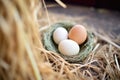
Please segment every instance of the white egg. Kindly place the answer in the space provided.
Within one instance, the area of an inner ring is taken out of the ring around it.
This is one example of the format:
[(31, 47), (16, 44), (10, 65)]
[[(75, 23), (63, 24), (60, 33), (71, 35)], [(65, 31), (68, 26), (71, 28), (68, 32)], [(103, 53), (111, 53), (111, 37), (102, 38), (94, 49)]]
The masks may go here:
[(56, 44), (57, 44), (61, 43), (59, 42), (68, 38), (68, 33), (66, 29), (61, 27), (57, 28), (53, 33), (53, 39)]
[(58, 46), (58, 50), (64, 55), (68, 55), (69, 56), (78, 54), (80, 49), (79, 45), (74, 41), (69, 39), (68, 39), (61, 41)]

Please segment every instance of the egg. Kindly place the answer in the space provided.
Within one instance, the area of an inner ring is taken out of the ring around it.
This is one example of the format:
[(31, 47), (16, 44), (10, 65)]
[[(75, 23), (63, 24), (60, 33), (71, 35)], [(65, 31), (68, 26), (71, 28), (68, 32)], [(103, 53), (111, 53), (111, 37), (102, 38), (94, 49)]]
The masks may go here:
[(68, 34), (69, 39), (73, 40), (79, 44), (80, 45), (84, 43), (86, 41), (87, 37), (87, 31), (85, 27), (81, 25), (77, 25), (73, 26), (70, 30)]
[(68, 38), (68, 32), (65, 28), (61, 27), (57, 28), (53, 33), (53, 39), (56, 44), (57, 44), (61, 43), (59, 42)]
[(78, 54), (80, 49), (79, 45), (74, 41), (69, 39), (67, 39), (62, 41), (61, 41), (58, 46), (58, 49), (60, 52), (61, 53), (64, 55), (70, 56)]

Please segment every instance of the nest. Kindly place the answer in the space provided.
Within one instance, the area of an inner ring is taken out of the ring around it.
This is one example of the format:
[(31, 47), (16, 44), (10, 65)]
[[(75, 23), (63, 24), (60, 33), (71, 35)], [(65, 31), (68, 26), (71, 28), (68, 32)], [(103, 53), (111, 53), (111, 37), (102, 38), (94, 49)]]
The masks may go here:
[(86, 58), (93, 49), (95, 45), (95, 41), (96, 43), (95, 39), (96, 39), (93, 33), (92, 32), (88, 32), (88, 37), (86, 41), (81, 45), (80, 46), (81, 49), (77, 55), (70, 56), (62, 55), (62, 53), (60, 53), (58, 49), (58, 45), (54, 43), (56, 42), (53, 41), (53, 36), (52, 36), (55, 29), (59, 27), (63, 27), (68, 31), (76, 24), (72, 22), (60, 22), (58, 23), (53, 24), (49, 29), (47, 29), (43, 34), (43, 41), (44, 45), (47, 50), (55, 52), (60, 54), (60, 56), (62, 56), (66, 61), (70, 62), (74, 62), (74, 63), (82, 61)]

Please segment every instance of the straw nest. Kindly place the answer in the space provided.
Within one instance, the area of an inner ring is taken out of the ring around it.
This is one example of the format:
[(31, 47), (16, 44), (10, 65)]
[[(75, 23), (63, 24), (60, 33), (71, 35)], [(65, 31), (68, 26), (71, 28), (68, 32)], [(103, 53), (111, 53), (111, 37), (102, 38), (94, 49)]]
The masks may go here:
[[(108, 39), (108, 41), (99, 35), (97, 33), (96, 36), (100, 37), (98, 42), (94, 49), (93, 50), (89, 55), (83, 62), (79, 64), (66, 62), (63, 58), (54, 52), (45, 50), (41, 41), (40, 32), (39, 34), (38, 27), (37, 19), (39, 15), (40, 14), (36, 14), (39, 12), (41, 13), (38, 8), (39, 8), (41, 3), (39, 1), (35, 0), (0, 0), (0, 80), (89, 80), (87, 79), (94, 80), (108, 80), (113, 79), (111, 80), (116, 80), (120, 78), (120, 69), (119, 65), (120, 55), (120, 48), (117, 47), (117, 48), (112, 45), (111, 45), (112, 43)], [(104, 41), (111, 43), (109, 44)]]
[(43, 35), (43, 41), (44, 45), (47, 50), (55, 52), (60, 54), (60, 56), (62, 56), (66, 61), (70, 62), (74, 62), (74, 63), (78, 62), (79, 64), (79, 62), (84, 60), (89, 54), (91, 52), (95, 45), (96, 39), (93, 33), (88, 31), (88, 37), (84, 44), (80, 45), (81, 50), (79, 52), (77, 55), (69, 56), (63, 55), (59, 52), (58, 47), (57, 43), (56, 45), (55, 42), (53, 40), (53, 36), (52, 36), (55, 29), (57, 29), (59, 27), (64, 27), (68, 32), (75, 24), (75, 23), (67, 21), (63, 22), (61, 22), (53, 24), (50, 28), (45, 31)]

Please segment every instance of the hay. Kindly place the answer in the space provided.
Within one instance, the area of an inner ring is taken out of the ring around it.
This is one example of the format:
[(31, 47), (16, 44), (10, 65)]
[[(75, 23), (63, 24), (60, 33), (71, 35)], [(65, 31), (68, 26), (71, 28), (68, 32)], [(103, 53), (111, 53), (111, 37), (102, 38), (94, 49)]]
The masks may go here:
[[(119, 65), (120, 57), (120, 49), (115, 47), (110, 44), (112, 43), (105, 43), (107, 42), (105, 41), (110, 42), (109, 40), (103, 40), (103, 38), (98, 38), (98, 42), (96, 46), (86, 59), (81, 63), (70, 63), (66, 62), (63, 58), (54, 52), (45, 50), (41, 41), (41, 38), (39, 32), (38, 26), (38, 21), (37, 19), (39, 15), (38, 14), (37, 16), (38, 10), (40, 15), (41, 13), (39, 9), (41, 3), (39, 1), (35, 0), (0, 0), (0, 80), (89, 80), (87, 79), (94, 80), (119, 80), (120, 76), (120, 69)], [(43, 17), (40, 17), (41, 22), (40, 25), (43, 25), (43, 23), (46, 23), (46, 19), (42, 21)], [(101, 37), (97, 35), (96, 33), (96, 36)], [(57, 20), (57, 16), (56, 19), (54, 20)]]
[[(69, 63), (67, 62), (61, 57), (56, 53), (49, 51), (48, 50), (49, 54), (42, 54), (46, 56), (46, 61), (48, 61), (51, 65), (52, 63), (53, 70), (60, 73), (60, 75), (64, 75), (65, 78), (63, 79), (74, 80), (89, 80), (87, 79), (94, 80), (119, 80), (120, 75), (119, 70), (119, 66), (120, 54), (119, 56), (120, 52), (119, 46), (112, 41), (107, 38), (106, 38), (103, 36), (108, 34), (106, 34), (102, 35), (98, 33), (97, 33), (95, 29), (92, 30), (90, 29), (95, 35), (97, 37), (98, 41), (92, 52), (87, 57), (83, 62), (79, 63)], [(62, 14), (58, 14), (50, 12), (49, 13), (49, 17), (52, 22), (52, 23), (56, 23), (60, 20), (65, 20), (76, 21), (76, 18)], [(40, 29), (38, 30), (41, 32), (42, 32), (50, 27), (47, 26), (49, 25), (45, 26), (44, 26), (45, 25), (48, 24), (47, 19), (45, 19), (38, 22), (40, 23), (44, 23)], [(47, 15), (43, 16), (43, 18)], [(115, 55), (117, 55), (116, 57), (115, 59)]]
[[(37, 56), (41, 56), (36, 53), (38, 53), (35, 48), (36, 47), (42, 47), (41, 43), (39, 41), (39, 36), (37, 32), (36, 33), (38, 24), (35, 24), (35, 19), (33, 15), (33, 10), (35, 6), (31, 6), (32, 1), (31, 0), (27, 1), (21, 0), (12, 0), (14, 1), (6, 0), (1, 0), (0, 3), (0, 24), (0, 61), (1, 62), (0, 67), (0, 78), (5, 80), (22, 79), (34, 79), (41, 80), (40, 72), (39, 71), (37, 62), (42, 60)], [(37, 1), (33, 1), (35, 2), (33, 4), (35, 5)], [(39, 63), (41, 63), (40, 61)], [(34, 21), (31, 21), (32, 20)]]
[[(42, 50), (42, 44), (40, 40), (40, 35), (38, 29), (37, 16), (39, 16), (39, 14), (37, 13), (41, 6), (41, 3), (37, 0), (0, 0), (0, 80), (37, 80), (48, 79), (55, 80), (57, 76), (55, 72), (54, 73), (52, 69), (50, 66), (43, 62), (44, 61), (40, 53), (42, 52), (37, 49), (37, 48), (41, 48)], [(47, 72), (45, 71), (46, 69), (47, 71)], [(40, 76), (43, 75), (42, 77)], [(47, 76), (49, 77), (46, 77)]]

